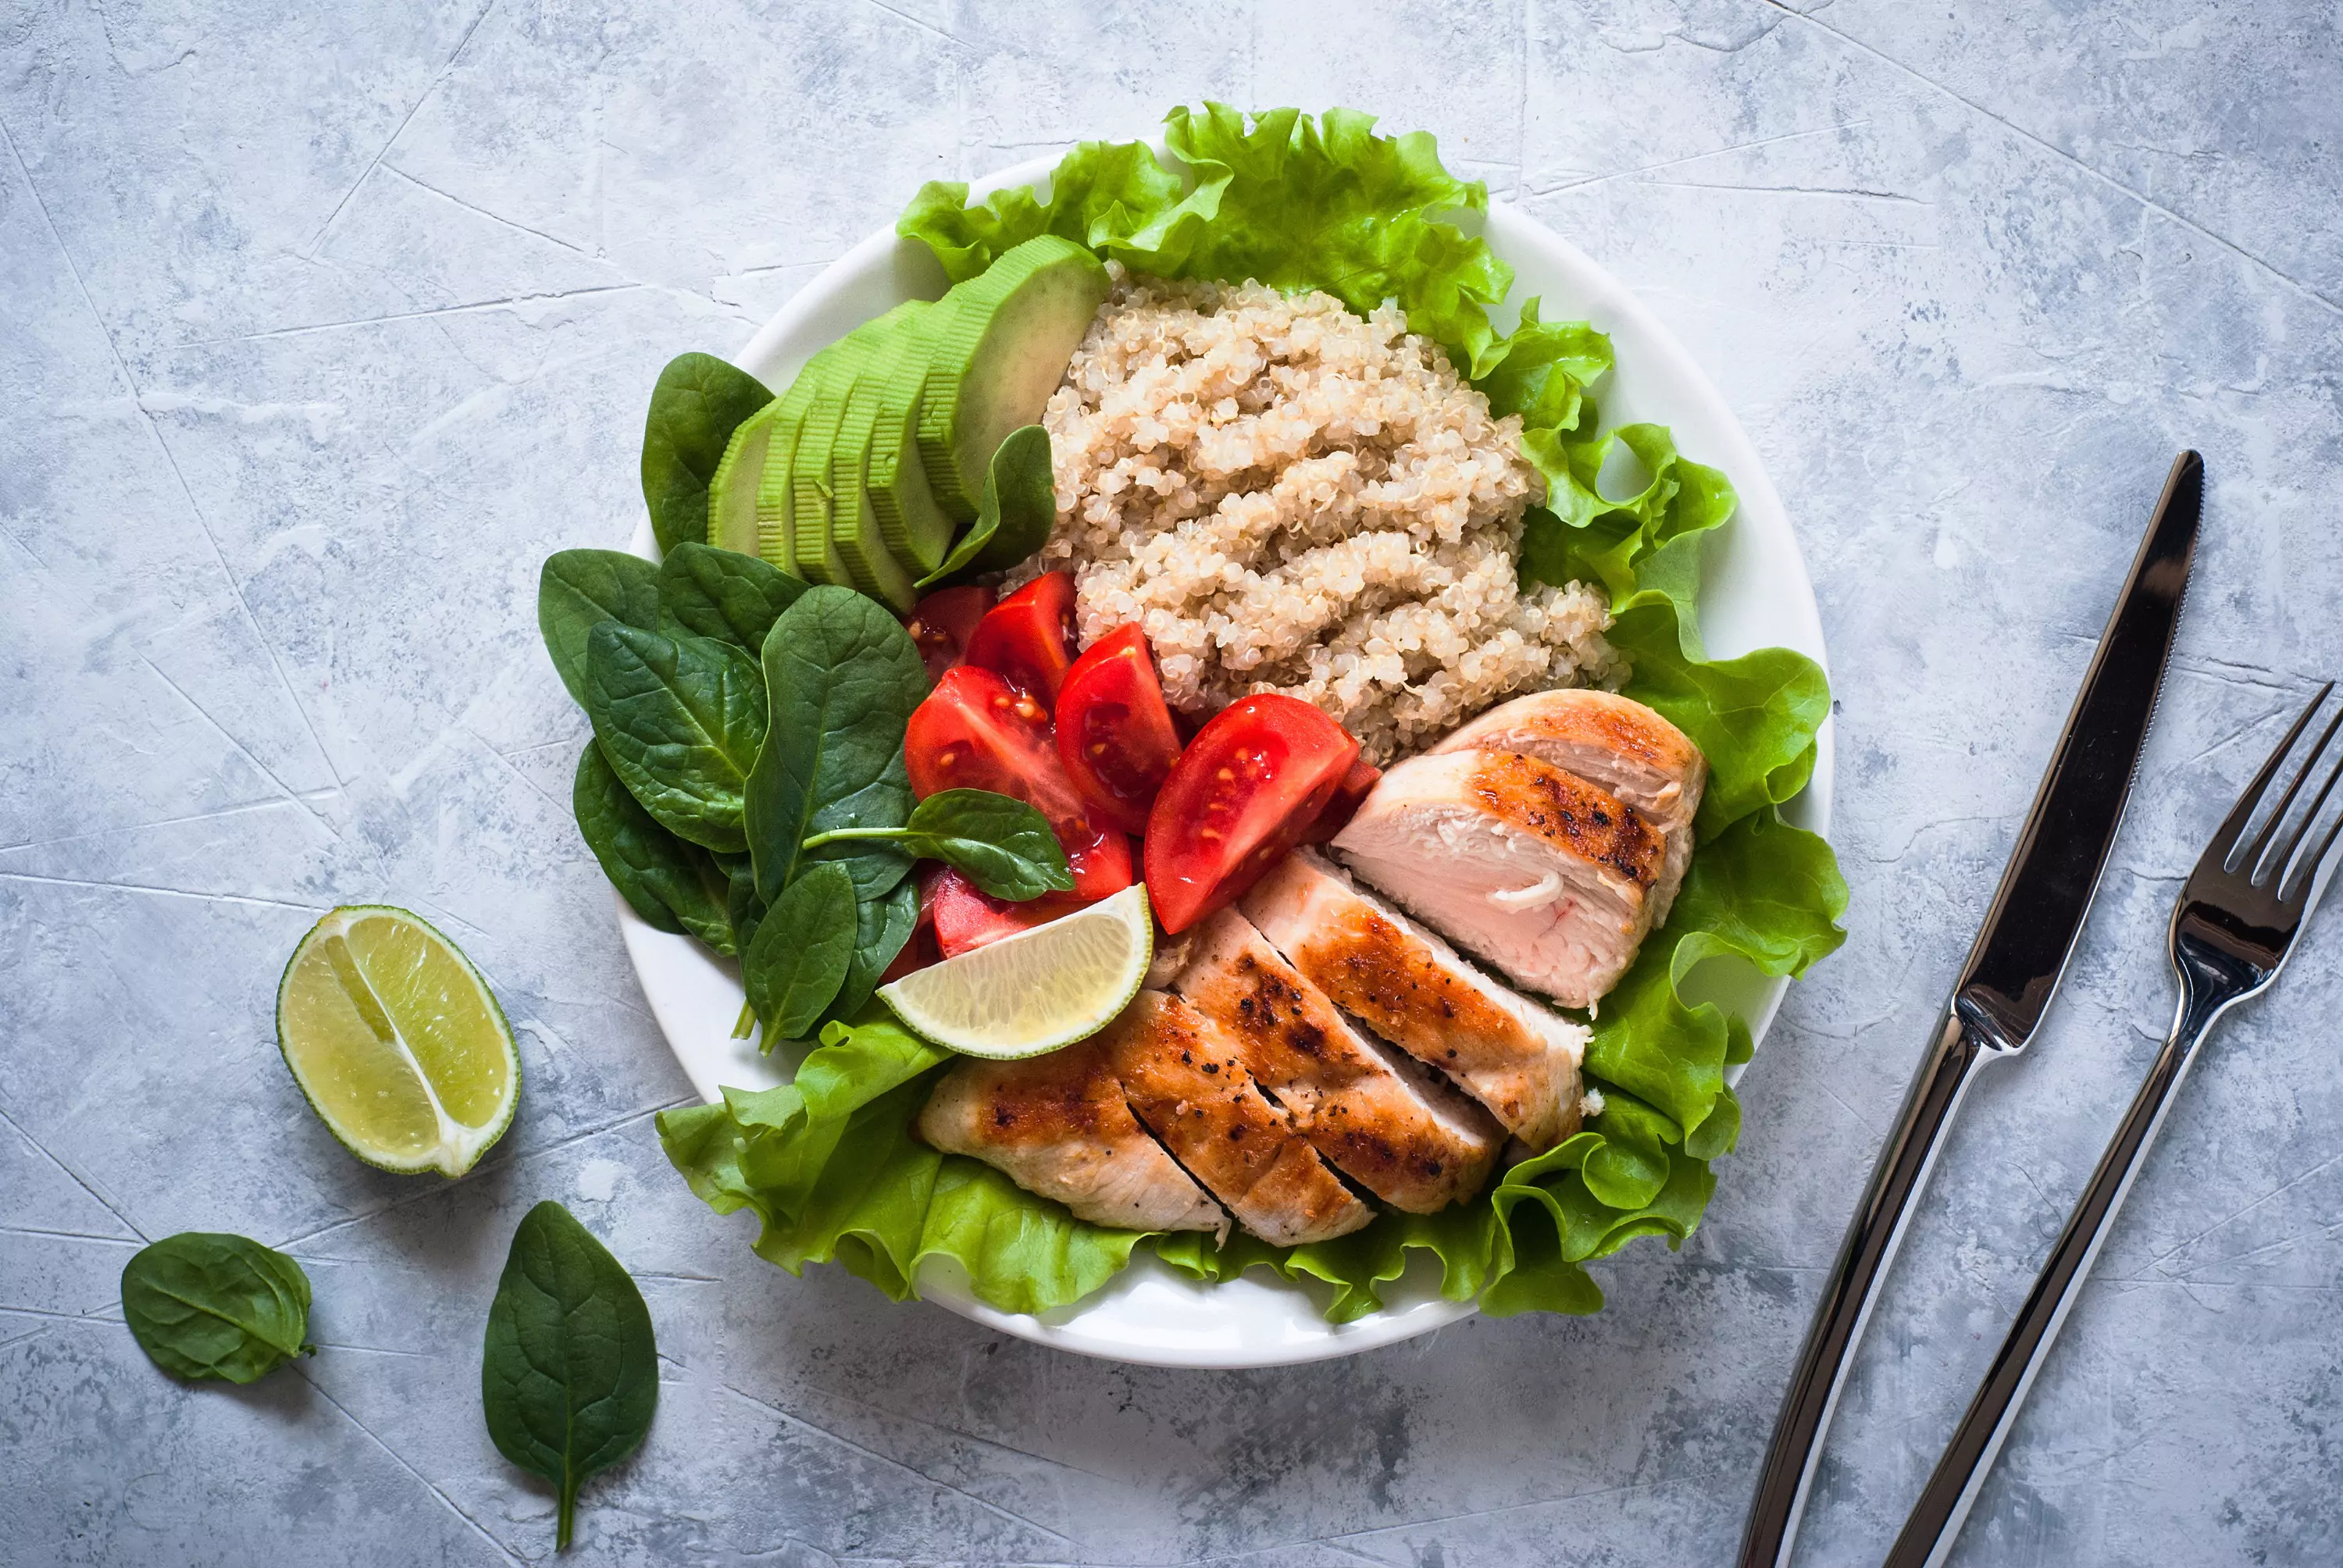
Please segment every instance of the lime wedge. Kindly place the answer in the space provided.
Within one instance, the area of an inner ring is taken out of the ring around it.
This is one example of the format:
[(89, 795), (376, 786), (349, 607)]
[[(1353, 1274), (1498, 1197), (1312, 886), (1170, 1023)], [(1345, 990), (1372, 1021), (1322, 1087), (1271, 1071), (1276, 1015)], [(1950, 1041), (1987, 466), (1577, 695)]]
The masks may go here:
[(970, 1055), (1005, 1060), (1037, 1056), (1077, 1042), (1104, 1029), (1136, 996), (1151, 960), (1153, 924), (1143, 885), (1135, 884), (1091, 907), (912, 972), (877, 992), (910, 1029), (937, 1044)]
[(453, 943), (416, 915), (390, 906), (351, 906), (333, 910), (310, 930), (293, 953), (280, 982), (277, 1020), (280, 1050), (299, 1087), (332, 1133), (357, 1158), (391, 1171), (461, 1176), (501, 1135), (513, 1119), (519, 1087), (519, 1063), (510, 1027), (484, 979)]

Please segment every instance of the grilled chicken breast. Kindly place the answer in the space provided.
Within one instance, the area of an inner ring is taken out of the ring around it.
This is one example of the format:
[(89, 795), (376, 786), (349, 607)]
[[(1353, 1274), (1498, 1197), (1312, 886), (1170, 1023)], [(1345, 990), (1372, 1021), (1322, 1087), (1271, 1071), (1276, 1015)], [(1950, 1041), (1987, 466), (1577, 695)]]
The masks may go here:
[(1246, 1230), (1276, 1245), (1289, 1245), (1341, 1236), (1370, 1223), (1373, 1212), (1338, 1179), (1282, 1110), (1266, 1098), (1243, 1067), (1241, 1050), (1222, 1029), (1187, 1002), (1165, 992), (1142, 990), (1132, 1004), (1096, 1039), (1132, 1111), (1200, 1182), (1230, 1209)]
[(1628, 968), (1651, 924), (1663, 848), (1659, 835), (1614, 796), (1544, 761), (1513, 753), (1466, 751), (1410, 758), (1388, 770), (1332, 846), (1369, 882), (1517, 983), (1574, 1007), (1588, 1007), (1611, 989)]
[(1173, 981), (1173, 989), (1229, 1033), (1252, 1079), (1287, 1111), (1298, 1130), (1337, 1168), (1394, 1208), (1429, 1213), (1477, 1192), (1501, 1151), (1505, 1132), (1489, 1113), (1415, 1064), (1359, 1033), (1327, 996), (1302, 978), (1237, 910), (1226, 909), (1197, 930), (1189, 961)]
[(1275, 868), (1240, 901), (1242, 911), (1305, 980), (1380, 1035), (1450, 1076), (1534, 1152), (1548, 1150), (1576, 1131), (1580, 1120), (1581, 1069), (1589, 1030), (1486, 979), (1443, 943), (1358, 888), (1340, 870), (1309, 851), (1299, 851)]
[(1534, 693), (1505, 702), (1454, 732), (1433, 749), (1435, 753), (1482, 750), (1523, 754), (1545, 761), (1615, 796), (1662, 834), (1664, 845), (1662, 866), (1652, 897), (1654, 927), (1664, 920), (1692, 854), (1694, 825), (1707, 779), (1707, 760), (1678, 728), (1644, 704), (1598, 689), (1578, 689)]
[(1116, 1228), (1148, 1231), (1209, 1230), (1226, 1239), (1228, 1216), (1135, 1120), (1103, 1049), (1091, 1040), (1037, 1058), (1011, 1062), (965, 1059), (941, 1076), (918, 1119), (918, 1132), (931, 1147), (983, 1160), (1028, 1191), (1061, 1202), (1080, 1219)]

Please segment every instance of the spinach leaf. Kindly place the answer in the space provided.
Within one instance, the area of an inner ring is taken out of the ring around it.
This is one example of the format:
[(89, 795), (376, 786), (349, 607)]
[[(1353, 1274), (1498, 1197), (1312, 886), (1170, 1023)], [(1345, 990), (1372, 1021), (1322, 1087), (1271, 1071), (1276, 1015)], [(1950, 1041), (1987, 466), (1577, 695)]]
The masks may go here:
[(587, 642), (593, 627), (608, 619), (652, 630), (659, 625), (658, 566), (628, 553), (601, 549), (570, 549), (551, 555), (541, 568), (538, 608), (539, 628), (556, 669), (573, 699), (585, 707)]
[(727, 915), (733, 932), (733, 953), (745, 960), (756, 931), (767, 911), (766, 901), (757, 893), (751, 858), (744, 855), (726, 858), (726, 866), (729, 881), (727, 898)]
[(715, 357), (695, 352), (679, 356), (663, 369), (656, 384), (647, 417), (640, 464), (640, 480), (662, 554), (687, 541), (706, 540), (709, 487), (736, 427), (773, 397), (771, 392), (754, 377)]
[(929, 689), (924, 665), (908, 634), (882, 605), (849, 588), (822, 586), (811, 588), (777, 620), (761, 653), (774, 739), (758, 757), (747, 787), (746, 822), (759, 892), (770, 903), (798, 874), (805, 859), (847, 860), (860, 899), (876, 899), (899, 884), (912, 858), (886, 846), (842, 845), (810, 852), (802, 848), (807, 838), (840, 827), (900, 827), (914, 804), (902, 756), (907, 719)]
[(863, 901), (857, 909), (858, 930), (852, 960), (840, 990), (825, 1010), (822, 1021), (851, 1020), (867, 1004), (881, 976), (909, 941), (917, 923), (920, 903), (918, 884), (906, 879), (883, 898)]
[(1074, 885), (1066, 854), (1045, 818), (1032, 805), (996, 792), (970, 789), (942, 790), (920, 802), (902, 828), (845, 828), (820, 833), (805, 841), (809, 849), (837, 843), (891, 843), (915, 857), (945, 860), (966, 872), (986, 894), (1013, 901), (1026, 901), (1051, 891), (1071, 892)]
[(581, 755), (573, 789), (573, 806), (581, 834), (608, 879), (639, 915), (659, 930), (689, 933), (728, 957), (736, 951), (728, 906), (729, 885), (727, 874), (711, 852), (675, 837), (647, 813), (609, 766), (598, 742), (589, 739)]
[(586, 707), (608, 764), (644, 809), (671, 833), (709, 849), (738, 853), (748, 847), (743, 829), (743, 789), (767, 731), (767, 705), (756, 666), (746, 654), (728, 643), (694, 637), (677, 638), (606, 621), (588, 634)]
[(1056, 507), (1051, 444), (1045, 428), (1036, 424), (1011, 432), (996, 450), (990, 463), (977, 518), (940, 566), (918, 582), (922, 590), (990, 571), (1004, 570), (1026, 559), (1043, 545), (1055, 523)]
[(835, 865), (814, 865), (789, 884), (772, 903), (742, 966), (748, 1000), (763, 1024), (765, 1050), (779, 1040), (806, 1038), (843, 986), (856, 952), (859, 930), (854, 883), (846, 868)]
[(518, 1226), (488, 1322), (482, 1367), (482, 1397), (488, 1432), (500, 1452), (514, 1463), (553, 1483), (558, 1490), (557, 1551), (570, 1545), (578, 1489), (587, 1478), (628, 1456), (644, 1437), (654, 1413), (658, 1383), (654, 1330), (643, 1297), (623, 1266), (559, 1203), (548, 1201), (537, 1204)]
[(695, 635), (734, 643), (756, 658), (774, 621), (805, 591), (807, 585), (755, 556), (688, 541), (669, 548), (658, 573), (660, 629), (669, 635)]
[(237, 1234), (186, 1232), (163, 1239), (139, 1251), (125, 1267), (120, 1283), (126, 1321), (143, 1350), (164, 1370), (182, 1378), (250, 1383), (298, 1355), (315, 1352), (305, 1341), (312, 1288), (295, 1260)]

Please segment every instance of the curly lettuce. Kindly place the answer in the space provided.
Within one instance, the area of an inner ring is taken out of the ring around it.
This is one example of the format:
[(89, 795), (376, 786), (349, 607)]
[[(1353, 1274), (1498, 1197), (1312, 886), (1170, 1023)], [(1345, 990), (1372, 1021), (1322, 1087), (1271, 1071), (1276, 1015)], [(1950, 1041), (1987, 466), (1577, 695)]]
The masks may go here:
[[(1438, 1262), (1443, 1294), (1493, 1314), (1596, 1312), (1604, 1297), (1584, 1265), (1646, 1235), (1677, 1245), (1695, 1229), (1716, 1181), (1709, 1164), (1735, 1147), (1742, 1111), (1724, 1075), (1752, 1050), (1747, 1021), (1685, 991), (1691, 972), (1712, 959), (1745, 963), (1768, 975), (1798, 977), (1840, 944), (1847, 890), (1826, 842), (1782, 820), (1776, 809), (1805, 785), (1829, 698), (1820, 668), (1781, 648), (1710, 661), (1694, 615), (1703, 537), (1732, 517), (1736, 500), (1724, 475), (1679, 455), (1666, 428), (1644, 423), (1602, 431), (1594, 389), (1614, 363), (1609, 339), (1584, 322), (1547, 322), (1533, 298), (1505, 332), (1490, 317), (1513, 282), (1512, 269), (1447, 216), (1485, 208), (1486, 189), (1447, 174), (1428, 135), (1374, 136), (1373, 117), (1352, 111), (1242, 113), (1211, 103), (1167, 117), (1168, 162), (1143, 144), (1081, 143), (1057, 166), (1045, 196), (1018, 188), (970, 205), (964, 185), (925, 186), (897, 226), (929, 247), (954, 280), (977, 275), (1005, 249), (1042, 232), (1064, 236), (1142, 272), (1328, 290), (1362, 313), (1396, 300), (1413, 330), (1438, 342), (1501, 414), (1521, 417), (1523, 452), (1546, 478), (1546, 502), (1527, 516), (1520, 563), (1523, 583), (1600, 583), (1614, 615), (1609, 638), (1634, 664), (1627, 693), (1666, 715), (1700, 746), (1712, 767), (1693, 862), (1670, 917), (1594, 1017), (1585, 1070), (1604, 1106), (1571, 1140), (1503, 1171), (1479, 1199), (1428, 1216), (1387, 1212), (1354, 1235), (1287, 1249), (1240, 1235), (1219, 1246), (1197, 1232), (1149, 1237), (1086, 1224), (975, 1161), (927, 1149), (909, 1127), (947, 1055), (874, 1013), (829, 1027), (789, 1085), (660, 1116), (668, 1154), (711, 1207), (759, 1216), (758, 1252), (791, 1271), (833, 1260), (900, 1300), (929, 1258), (957, 1263), (980, 1300), (1031, 1313), (1079, 1301), (1125, 1267), (1138, 1244), (1197, 1279), (1229, 1280), (1253, 1267), (1322, 1290), (1334, 1322), (1372, 1313), (1417, 1251)], [(1647, 477), (1634, 496), (1605, 497), (1597, 478), (1622, 447)]]

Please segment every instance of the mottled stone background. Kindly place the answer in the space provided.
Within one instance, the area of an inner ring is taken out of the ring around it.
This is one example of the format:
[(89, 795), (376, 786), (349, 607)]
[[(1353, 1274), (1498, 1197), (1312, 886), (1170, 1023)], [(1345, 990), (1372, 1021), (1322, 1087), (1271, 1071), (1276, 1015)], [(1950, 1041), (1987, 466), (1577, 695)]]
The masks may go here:
[[(1808, 1563), (1876, 1562), (2160, 1037), (2169, 1005), (2160, 933), (2177, 874), (2311, 680), (2342, 665), (2338, 351), (2343, 349), (2343, 23), (2331, 4), (1704, 4), (1320, 5), (1223, 0), (1157, 7), (955, 0), (36, 4), (0, 19), (0, 1556), (11, 1563), (494, 1563), (550, 1553), (549, 1494), (497, 1457), (478, 1413), (479, 1330), (512, 1225), (540, 1197), (563, 1199), (637, 1271), (659, 1324), (666, 1386), (647, 1447), (589, 1491), (578, 1558), (641, 1563), (1711, 1564), (1725, 1561), (1818, 1280), (1984, 903), (2172, 452), (2201, 447), (2212, 481), (2196, 588), (2134, 811), (2066, 993), (2038, 1047), (1972, 1101), (1850, 1386), (1807, 1535)], [(688, 1092), (644, 1007), (565, 802), (582, 727), (538, 648), (530, 611), (538, 559), (557, 546), (623, 542), (639, 514), (633, 457), (651, 377), (680, 348), (727, 350), (928, 177), (974, 175), (1085, 136), (1141, 133), (1175, 100), (1353, 105), (1438, 133), (1446, 155), (1614, 268), (1682, 335), (1749, 427), (1791, 508), (1820, 597), (1841, 701), (1838, 846), (1855, 891), (1847, 947), (1796, 992), (1744, 1082), (1751, 1124), (1703, 1230), (1678, 1255), (1647, 1244), (1599, 1268), (1612, 1307), (1595, 1320), (1478, 1322), (1348, 1362), (1248, 1375), (1139, 1371), (1040, 1351), (826, 1271), (792, 1282), (690, 1197), (659, 1152), (651, 1116)], [(1965, 1538), (1963, 1563), (2332, 1563), (2343, 1559), (2343, 1091), (2337, 1072), (2343, 938), (2331, 917), (2278, 991), (2227, 1026), (2172, 1117)], [(274, 1050), (269, 1008), (282, 959), (323, 908), (377, 899), (426, 912), (490, 974), (520, 1034), (528, 1091), (504, 1144), (460, 1185), (385, 1177), (347, 1158), (304, 1109)], [(316, 1281), (318, 1356), (248, 1390), (181, 1388), (146, 1362), (119, 1322), (117, 1271), (139, 1241), (189, 1228), (238, 1230), (295, 1252)]]

